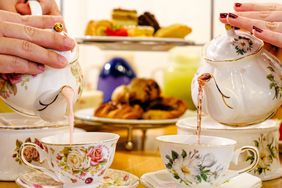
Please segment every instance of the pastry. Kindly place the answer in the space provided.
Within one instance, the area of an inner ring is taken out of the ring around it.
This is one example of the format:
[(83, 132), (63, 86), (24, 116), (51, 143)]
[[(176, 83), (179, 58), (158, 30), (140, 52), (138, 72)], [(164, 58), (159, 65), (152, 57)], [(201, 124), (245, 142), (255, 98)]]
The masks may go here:
[(109, 36), (128, 36), (128, 32), (127, 29), (123, 28), (115, 29), (111, 28), (107, 28), (105, 31), (106, 35)]
[(133, 26), (131, 27), (127, 27), (128, 35), (128, 36), (135, 37), (152, 37), (154, 32), (154, 28), (150, 26)]
[(94, 116), (107, 118), (124, 119), (139, 119), (141, 118), (143, 113), (143, 109), (138, 105), (134, 105), (132, 106), (128, 104), (124, 104), (112, 102), (108, 102), (103, 104), (96, 109), (94, 113)]
[(142, 118), (145, 119), (170, 119), (177, 118), (184, 114), (187, 109), (187, 107), (186, 103), (182, 100), (172, 97), (161, 97), (156, 100), (152, 101), (149, 105), (146, 110), (143, 114)]
[(113, 26), (113, 25), (111, 21), (107, 20), (103, 20), (95, 21), (91, 20), (88, 24), (85, 32), (85, 35), (96, 36), (106, 36), (106, 32), (105, 34), (106, 29), (114, 27)]
[(138, 104), (142, 105), (143, 104), (151, 101), (157, 99), (160, 95), (160, 88), (158, 84), (154, 80), (150, 79), (138, 78), (136, 78), (132, 80), (130, 84), (126, 86), (124, 85), (117, 87), (113, 92), (111, 100), (117, 103), (123, 103)]
[(130, 93), (129, 88), (125, 85), (121, 85), (121, 86), (116, 87), (112, 94), (111, 99), (113, 101), (117, 103), (129, 103)]
[(192, 29), (189, 27), (185, 25), (181, 24), (174, 24), (167, 27), (163, 27), (160, 29), (155, 33), (155, 37), (170, 38), (183, 38), (190, 33), (191, 33)]
[(95, 26), (95, 21), (94, 20), (90, 20), (87, 25), (85, 32), (85, 35), (93, 36), (97, 35), (95, 33), (95, 28), (94, 24)]
[(130, 96), (129, 98), (130, 102), (144, 103), (149, 102), (156, 99), (160, 96), (161, 91), (159, 86), (156, 81), (152, 80), (154, 79), (134, 78), (128, 86), (130, 92)]
[(130, 25), (134, 25), (136, 26), (138, 22), (137, 11), (135, 10), (130, 10), (122, 9), (118, 8), (120, 9), (113, 9), (112, 14), (112, 20), (115, 26), (121, 27)]
[(145, 12), (145, 13), (139, 16), (138, 19), (138, 25), (143, 26), (150, 26), (154, 28), (154, 32), (158, 31), (160, 28), (159, 24), (154, 15), (149, 12)]

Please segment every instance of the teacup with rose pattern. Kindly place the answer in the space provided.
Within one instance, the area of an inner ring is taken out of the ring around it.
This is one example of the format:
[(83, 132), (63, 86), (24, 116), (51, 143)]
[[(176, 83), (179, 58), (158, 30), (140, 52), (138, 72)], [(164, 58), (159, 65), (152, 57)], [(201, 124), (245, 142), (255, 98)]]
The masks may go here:
[[(64, 183), (64, 185), (72, 186), (81, 185), (100, 185), (105, 170), (109, 168), (113, 160), (117, 142), (119, 138), (119, 135), (111, 133), (95, 132), (85, 132), (81, 133), (73, 133), (73, 144), (69, 145), (69, 134), (56, 135), (45, 137), (40, 140), (42, 148), (33, 143), (25, 143), (20, 147), (21, 156), (21, 160), (27, 165), (32, 168), (42, 171), (56, 180)], [(49, 169), (43, 167), (37, 164), (33, 164), (28, 161), (28, 156), (30, 151), (39, 154), (40, 162), (46, 161), (48, 163)]]

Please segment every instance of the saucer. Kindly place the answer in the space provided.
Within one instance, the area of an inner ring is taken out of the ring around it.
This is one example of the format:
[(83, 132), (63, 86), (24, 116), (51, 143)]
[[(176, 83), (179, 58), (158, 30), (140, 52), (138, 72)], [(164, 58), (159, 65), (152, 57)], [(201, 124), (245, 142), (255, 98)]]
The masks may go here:
[[(166, 170), (162, 170), (158, 171), (144, 174), (140, 179), (142, 184), (147, 188), (162, 188), (166, 187), (175, 188), (187, 188), (187, 186), (185, 186), (179, 183), (175, 182), (170, 173)], [(241, 188), (260, 188), (262, 185), (262, 181), (258, 177), (251, 175), (247, 173), (243, 173), (218, 186), (218, 188), (236, 188), (240, 187)], [(230, 174), (233, 171), (229, 171)], [(207, 186), (207, 188), (210, 188), (210, 186)]]
[(20, 176), (16, 179), (16, 183), (22, 188), (33, 188), (37, 187), (44, 188), (136, 188), (139, 184), (139, 178), (134, 175), (129, 173), (125, 171), (113, 169), (108, 169), (105, 173), (102, 184), (96, 186), (92, 184), (90, 185), (73, 186), (69, 187), (70, 186), (64, 186), (63, 183), (56, 181), (50, 177), (39, 171), (34, 171), (26, 173)]

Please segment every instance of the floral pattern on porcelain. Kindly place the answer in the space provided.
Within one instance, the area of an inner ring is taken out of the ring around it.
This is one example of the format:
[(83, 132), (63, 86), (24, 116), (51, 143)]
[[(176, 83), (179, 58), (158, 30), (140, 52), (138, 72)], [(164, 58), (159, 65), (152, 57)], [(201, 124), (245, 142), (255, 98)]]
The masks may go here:
[[(22, 165), (23, 163), (20, 157), (20, 149), (22, 144), (25, 143), (33, 143), (37, 145), (45, 151), (48, 152), (48, 149), (38, 140), (40, 139), (34, 138), (34, 142), (29, 136), (24, 142), (17, 139), (16, 142), (16, 148), (14, 150), (13, 156), (12, 156), (18, 164)], [(24, 151), (24, 156), (27, 161), (30, 162), (34, 161), (35, 162), (39, 162), (40, 158), (38, 151), (33, 147), (27, 147)]]
[[(279, 86), (279, 85), (273, 74), (274, 72), (275, 74), (275, 69), (274, 69), (272, 64), (270, 64), (267, 68), (270, 72), (267, 76), (266, 78), (270, 81), (270, 85), (269, 86), (271, 90), (272, 88), (275, 92), (275, 94), (273, 98), (274, 99), (280, 99), (282, 96), (282, 86)], [(282, 80), (282, 77), (280, 77), (280, 80)]]
[[(272, 133), (265, 134), (267, 135), (261, 134), (260, 137), (258, 139), (253, 141), (255, 146), (258, 148), (260, 156), (260, 158), (259, 162), (257, 166), (254, 170), (254, 174), (259, 174), (257, 175), (265, 174), (269, 171), (271, 170), (271, 166), (275, 158), (276, 159), (277, 159), (279, 155), (278, 150), (278, 144), (274, 137)], [(250, 161), (250, 163), (252, 163), (254, 159), (254, 157), (252, 153), (248, 152), (248, 157), (247, 155), (246, 161)]]
[(64, 149), (60, 151), (56, 154), (56, 161), (60, 169), (72, 176), (71, 181), (72, 183), (76, 183), (79, 179), (85, 182), (85, 184), (90, 184), (93, 180), (92, 176), (98, 172), (98, 176), (103, 175), (106, 168), (106, 165), (109, 160), (110, 154), (109, 150), (107, 147), (100, 145), (96, 146), (92, 146), (87, 148), (83, 147), (64, 147)]
[(193, 184), (192, 182), (196, 182), (196, 184), (202, 183), (205, 182), (211, 182), (216, 179), (221, 175), (223, 171), (223, 167), (221, 165), (217, 165), (217, 161), (215, 159), (214, 155), (210, 153), (204, 154), (200, 154), (199, 150), (193, 149), (195, 150), (187, 152), (183, 149), (181, 153), (177, 153), (177, 152), (173, 150), (171, 151), (171, 155), (167, 155), (165, 156), (168, 161), (169, 162), (165, 164), (167, 168), (172, 173), (174, 178), (181, 183), (182, 183), (189, 186)]
[(251, 39), (243, 36), (237, 36), (236, 38), (235, 36), (233, 43), (232, 43), (236, 50), (236, 53), (239, 55), (243, 55), (249, 51), (251, 51), (252, 50), (253, 42)]
[(84, 83), (82, 72), (81, 68), (78, 62), (73, 62), (75, 63), (71, 64), (71, 72), (74, 77), (75, 77), (76, 81), (78, 84), (79, 85), (78, 90), (78, 96), (80, 96), (81, 95)]

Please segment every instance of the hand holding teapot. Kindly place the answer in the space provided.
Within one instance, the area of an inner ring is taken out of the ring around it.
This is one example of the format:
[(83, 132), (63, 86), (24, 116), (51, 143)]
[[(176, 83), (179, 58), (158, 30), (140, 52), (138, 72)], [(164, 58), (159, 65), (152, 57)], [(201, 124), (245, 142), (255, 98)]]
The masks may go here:
[(205, 78), (204, 96), (203, 103), (203, 111), (209, 114), (215, 120), (221, 123), (229, 125), (244, 126), (261, 122), (272, 116), (282, 104), (282, 66), (278, 59), (263, 48), (263, 41), (247, 33), (239, 31), (235, 31), (232, 26), (226, 24), (226, 33), (215, 38), (205, 46), (204, 52), (201, 64), (192, 82), (192, 97), (195, 104), (197, 104), (198, 88), (199, 84), (197, 79), (201, 76)]
[[(41, 47), (33, 45), (30, 42), (26, 43), (23, 42), (23, 48), (29, 48), (31, 51), (19, 53), (27, 58), (43, 58), (46, 65), (43, 73), (37, 75), (19, 74), (2, 74), (0, 77), (0, 95), (4, 102), (10, 106), (15, 111), (28, 116), (38, 116), (47, 121), (56, 121), (64, 118), (64, 114), (66, 113), (67, 103), (66, 99), (61, 95), (61, 90), (66, 87), (71, 88), (74, 93), (74, 102), (76, 101), (82, 90), (82, 76), (79, 64), (78, 63), (78, 49), (76, 45), (72, 51), (61, 51), (47, 50)], [(52, 43), (48, 40), (48, 36), (56, 36), (58, 40), (64, 40), (68, 38), (66, 33), (63, 30), (62, 24), (56, 24), (52, 29), (53, 33), (46, 31), (45, 39), (47, 39), (45, 42), (46, 47)], [(40, 5), (37, 1), (31, 1), (29, 2), (32, 13), (38, 15), (42, 13)], [(36, 30), (34, 36), (30, 36), (28, 40), (36, 41), (44, 38), (36, 38)], [(68, 49), (60, 47), (59, 50), (63, 50)], [(27, 28), (29, 27), (23, 27), (28, 31), (32, 31)], [(59, 67), (63, 69), (57, 69), (52, 67)], [(15, 53), (18, 51), (14, 49)]]

